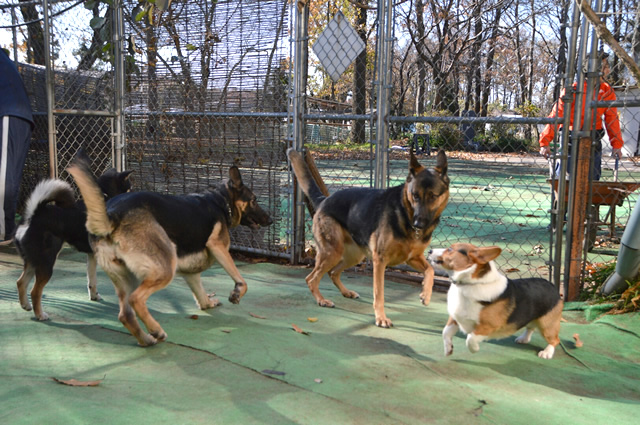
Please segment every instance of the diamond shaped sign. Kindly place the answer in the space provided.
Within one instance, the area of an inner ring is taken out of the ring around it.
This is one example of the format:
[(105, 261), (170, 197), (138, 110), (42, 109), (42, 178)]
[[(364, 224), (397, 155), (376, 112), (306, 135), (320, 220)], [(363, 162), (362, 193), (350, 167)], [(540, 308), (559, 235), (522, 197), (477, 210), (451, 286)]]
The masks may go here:
[(333, 81), (337, 82), (339, 78), (346, 69), (365, 48), (365, 44), (356, 31), (349, 23), (342, 13), (338, 12), (320, 35), (312, 47), (315, 54), (324, 68), (329, 74)]

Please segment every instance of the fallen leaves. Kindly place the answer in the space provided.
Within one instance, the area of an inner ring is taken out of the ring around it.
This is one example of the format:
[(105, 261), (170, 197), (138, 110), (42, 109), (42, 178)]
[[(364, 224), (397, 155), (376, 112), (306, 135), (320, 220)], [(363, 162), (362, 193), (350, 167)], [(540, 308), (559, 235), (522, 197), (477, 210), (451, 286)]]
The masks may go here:
[(79, 387), (91, 387), (98, 386), (102, 381), (103, 380), (85, 381), (79, 381), (75, 379), (71, 379), (67, 380), (52, 377), (53, 380), (61, 384), (70, 386)]
[(294, 324), (292, 324), (292, 329), (301, 334), (308, 335), (309, 335), (309, 333), (303, 330), (296, 325)]
[(260, 319), (266, 319), (266, 317), (258, 315), (253, 313), (249, 313), (249, 315), (255, 318)]

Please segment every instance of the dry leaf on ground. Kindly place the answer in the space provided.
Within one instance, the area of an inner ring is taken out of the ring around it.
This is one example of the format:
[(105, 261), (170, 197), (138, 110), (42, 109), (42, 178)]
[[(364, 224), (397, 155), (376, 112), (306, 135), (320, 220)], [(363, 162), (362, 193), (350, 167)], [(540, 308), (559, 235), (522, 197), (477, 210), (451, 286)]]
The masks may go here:
[(57, 382), (66, 385), (77, 387), (81, 387), (98, 386), (102, 381), (103, 380), (85, 381), (79, 381), (75, 379), (73, 379), (65, 380), (53, 377), (52, 379)]
[(294, 324), (292, 324), (292, 328), (297, 332), (305, 335), (309, 335), (308, 332), (304, 331), (296, 325)]

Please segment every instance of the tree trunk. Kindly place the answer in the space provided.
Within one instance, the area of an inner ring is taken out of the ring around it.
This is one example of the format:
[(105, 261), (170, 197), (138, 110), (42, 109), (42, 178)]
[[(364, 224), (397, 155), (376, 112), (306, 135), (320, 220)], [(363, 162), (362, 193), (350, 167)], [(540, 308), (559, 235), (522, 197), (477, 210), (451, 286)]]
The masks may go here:
[(488, 103), (490, 90), (492, 82), (492, 76), (494, 59), (497, 40), (499, 33), (499, 27), (501, 16), (501, 8), (496, 8), (495, 13), (491, 36), (489, 40), (489, 46), (487, 56), (485, 74), (484, 80), (482, 86), (482, 105), (480, 113), (480, 116), (486, 117), (488, 114)]
[[(367, 45), (366, 28), (366, 9), (359, 6), (356, 10), (356, 28), (359, 35), (365, 44), (365, 49), (356, 57), (354, 65), (354, 72), (352, 102), (353, 102), (352, 109), (353, 113), (359, 115), (365, 114), (366, 110), (366, 74), (367, 54), (366, 43)], [(365, 121), (354, 120), (352, 127), (351, 138), (353, 143), (361, 144), (365, 142), (366, 137), (365, 130)]]
[[(24, 22), (32, 22), (27, 25), (27, 62), (33, 64), (42, 65), (46, 65), (45, 60), (45, 52), (44, 33), (41, 22), (39, 21), (40, 17), (36, 9), (35, 4), (21, 5), (20, 8)], [(19, 0), (20, 3), (29, 2), (32, 0)]]

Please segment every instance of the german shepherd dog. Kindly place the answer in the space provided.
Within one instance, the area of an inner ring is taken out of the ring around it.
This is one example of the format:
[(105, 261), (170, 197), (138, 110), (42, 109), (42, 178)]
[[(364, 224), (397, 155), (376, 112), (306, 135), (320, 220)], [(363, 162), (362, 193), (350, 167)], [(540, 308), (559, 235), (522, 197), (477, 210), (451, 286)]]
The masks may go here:
[[(167, 334), (149, 312), (145, 303), (151, 294), (169, 285), (176, 272), (184, 277), (201, 309), (213, 308), (220, 304), (217, 299), (210, 299), (202, 286), (200, 274), (217, 260), (235, 282), (235, 286), (228, 299), (236, 305), (247, 291), (247, 285), (235, 265), (229, 252), (230, 242), (229, 229), (241, 224), (254, 229), (272, 224), (270, 216), (257, 204), (255, 194), (243, 183), (238, 167), (232, 166), (229, 171), (229, 179), (201, 194), (177, 195), (164, 195), (151, 192), (131, 192), (110, 200), (106, 203), (85, 162), (76, 158), (67, 170), (73, 177), (87, 206), (87, 227), (97, 260), (114, 284), (120, 305), (119, 319), (138, 341), (140, 346), (150, 346), (166, 339)], [(148, 334), (140, 327), (136, 315), (145, 324)]]
[(305, 279), (318, 304), (323, 307), (334, 307), (334, 303), (324, 298), (318, 288), (323, 274), (329, 273), (332, 281), (345, 298), (359, 298), (358, 293), (347, 289), (339, 277), (344, 270), (357, 264), (367, 257), (373, 260), (373, 303), (376, 325), (385, 328), (392, 327), (392, 321), (386, 317), (384, 310), (384, 275), (386, 267), (405, 263), (424, 274), (420, 298), (425, 306), (430, 302), (434, 277), (434, 270), (427, 261), (424, 254), (449, 198), (449, 179), (447, 175), (447, 159), (443, 150), (438, 153), (435, 168), (430, 170), (422, 166), (411, 152), (408, 176), (404, 184), (387, 189), (353, 188), (341, 190), (327, 197), (323, 196), (299, 152), (289, 148), (287, 152), (295, 175), (302, 190), (310, 200), (316, 212), (313, 217), (313, 232), (317, 247), (314, 269)]
[[(43, 321), (49, 318), (42, 306), (42, 295), (45, 285), (51, 280), (56, 259), (65, 241), (77, 250), (87, 254), (87, 270), (88, 288), (90, 299), (96, 301), (101, 300), (97, 287), (96, 260), (90, 245), (88, 233), (85, 226), (86, 218), (85, 204), (80, 200), (76, 201), (74, 191), (66, 181), (55, 179), (48, 179), (40, 182), (31, 194), (26, 204), (25, 211), (14, 238), (16, 247), (24, 262), (23, 271), (17, 282), (20, 305), (27, 311), (33, 310), (37, 319)], [(118, 172), (114, 169), (109, 169), (97, 180), (102, 194), (108, 199), (131, 190), (131, 183), (129, 179), (130, 171)], [(31, 304), (27, 297), (27, 290), (30, 282), (35, 274), (35, 284), (31, 291)]]

